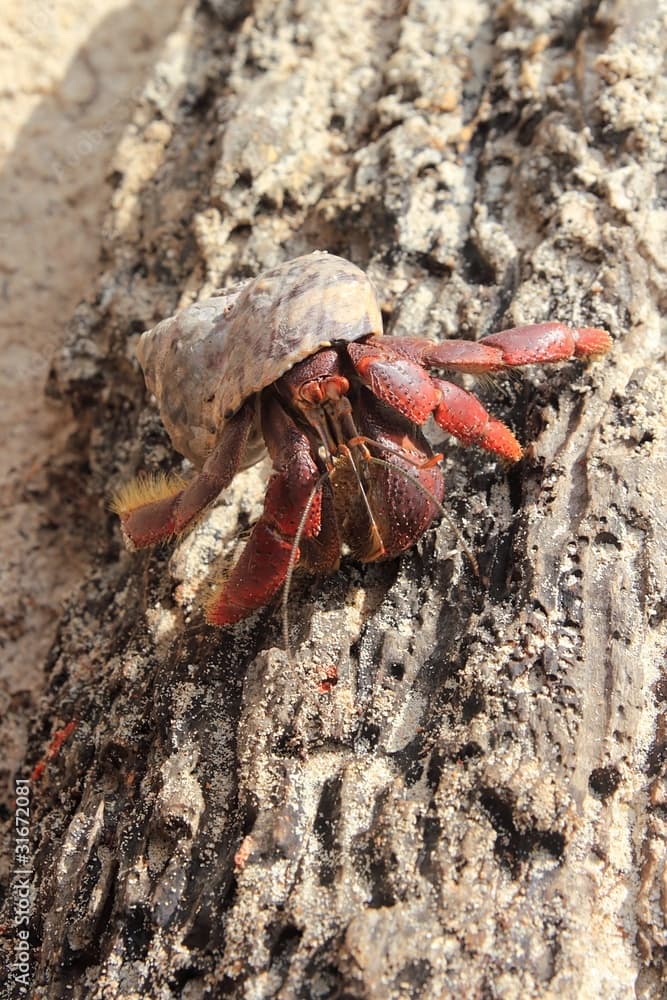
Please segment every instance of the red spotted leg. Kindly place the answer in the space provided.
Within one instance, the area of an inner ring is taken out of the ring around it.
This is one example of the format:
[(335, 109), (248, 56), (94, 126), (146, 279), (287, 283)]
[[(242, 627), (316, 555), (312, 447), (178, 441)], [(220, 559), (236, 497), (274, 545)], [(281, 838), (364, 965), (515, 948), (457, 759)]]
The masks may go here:
[(439, 426), (466, 444), (475, 444), (510, 461), (517, 461), (523, 450), (510, 429), (490, 415), (475, 396), (454, 384), (429, 375), (426, 369), (435, 368), (477, 374), (537, 363), (541, 364), (604, 354), (611, 347), (611, 339), (605, 331), (594, 328), (571, 329), (556, 321), (510, 329), (488, 336), (477, 342), (449, 340), (438, 343), (419, 338), (371, 337), (362, 342), (348, 344), (347, 349), (360, 376), (376, 396), (416, 423), (422, 424), (431, 413)]
[(123, 534), (130, 548), (142, 548), (182, 532), (232, 481), (242, 460), (254, 414), (254, 404), (248, 403), (225, 425), (219, 442), (198, 474), (187, 484), (179, 477), (138, 478), (123, 486), (112, 500), (112, 508), (120, 517)]
[[(269, 481), (262, 515), (255, 525), (248, 541), (230, 575), (209, 601), (206, 611), (207, 621), (218, 626), (230, 625), (246, 617), (254, 610), (265, 605), (280, 588), (286, 578), (297, 533), (301, 526), (304, 540), (303, 546), (319, 564), (328, 568), (336, 566), (341, 544), (336, 536), (332, 536), (330, 528), (322, 532), (323, 497), (325, 510), (328, 514), (328, 495), (317, 481), (322, 477), (313, 457), (307, 435), (301, 432), (275, 396), (267, 393), (262, 403), (262, 430), (275, 470)], [(326, 539), (327, 552), (316, 554), (312, 543), (319, 538)], [(293, 558), (294, 564), (300, 560), (301, 553), (298, 547)]]

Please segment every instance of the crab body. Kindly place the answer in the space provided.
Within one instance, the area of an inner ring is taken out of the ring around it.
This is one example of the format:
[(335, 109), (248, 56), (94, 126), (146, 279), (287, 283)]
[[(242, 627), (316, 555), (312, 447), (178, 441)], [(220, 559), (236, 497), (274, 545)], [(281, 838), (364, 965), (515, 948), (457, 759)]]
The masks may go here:
[(475, 397), (437, 372), (482, 373), (527, 364), (603, 354), (611, 345), (607, 332), (593, 328), (571, 329), (557, 322), (511, 329), (475, 342), (452, 340), (436, 343), (420, 338), (383, 337), (380, 310), (371, 284), (361, 269), (341, 258), (318, 252), (289, 261), (212, 299), (194, 304), (142, 335), (137, 354), (175, 448), (191, 460), (199, 472), (190, 482), (150, 483), (121, 490), (114, 503), (130, 546), (143, 547), (184, 530), (229, 484), (238, 470), (257, 460), (266, 445), (273, 464), (263, 511), (237, 564), (207, 606), (208, 621), (218, 625), (232, 624), (268, 602), (284, 583), (291, 561), (319, 573), (336, 569), (344, 545), (362, 562), (390, 558), (410, 547), (422, 535), (438, 511), (445, 488), (439, 464), (420, 428), (429, 417), (465, 444), (476, 444), (512, 462), (521, 457), (521, 447), (508, 427), (491, 417)]

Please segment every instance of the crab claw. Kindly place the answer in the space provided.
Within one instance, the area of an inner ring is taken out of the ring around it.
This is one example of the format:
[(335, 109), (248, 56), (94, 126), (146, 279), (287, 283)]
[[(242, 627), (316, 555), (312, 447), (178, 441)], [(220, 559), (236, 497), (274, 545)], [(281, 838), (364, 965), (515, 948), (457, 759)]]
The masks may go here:
[(494, 452), (509, 462), (516, 462), (523, 456), (522, 448), (512, 431), (502, 422), (492, 417), (476, 397), (453, 383), (433, 378), (441, 393), (441, 401), (432, 414), (438, 425), (466, 445), (476, 445), (488, 451)]

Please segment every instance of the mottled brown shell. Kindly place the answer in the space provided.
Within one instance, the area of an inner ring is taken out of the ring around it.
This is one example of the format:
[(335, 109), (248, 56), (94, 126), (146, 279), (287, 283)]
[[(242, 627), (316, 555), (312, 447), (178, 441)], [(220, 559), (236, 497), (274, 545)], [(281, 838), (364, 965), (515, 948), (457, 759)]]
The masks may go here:
[[(163, 422), (176, 449), (200, 467), (217, 442), (226, 420), (234, 414), (245, 400), (279, 378), (297, 362), (338, 341), (351, 342), (369, 334), (382, 334), (382, 319), (374, 290), (365, 273), (346, 259), (316, 251), (284, 263), (215, 297), (189, 306), (142, 335), (137, 350), (148, 388), (156, 397)], [(251, 442), (247, 464), (259, 458), (256, 442)]]

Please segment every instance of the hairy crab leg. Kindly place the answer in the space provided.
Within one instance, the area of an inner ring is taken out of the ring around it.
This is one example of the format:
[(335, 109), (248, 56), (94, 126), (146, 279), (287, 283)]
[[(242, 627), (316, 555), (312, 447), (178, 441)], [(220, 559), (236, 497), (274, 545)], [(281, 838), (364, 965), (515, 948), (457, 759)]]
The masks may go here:
[(113, 498), (111, 507), (120, 517), (123, 535), (130, 548), (140, 548), (154, 544), (170, 536), (181, 533), (231, 482), (239, 468), (246, 446), (251, 425), (254, 418), (254, 407), (247, 403), (224, 427), (219, 442), (198, 474), (187, 484), (178, 477), (139, 477), (124, 486)]

